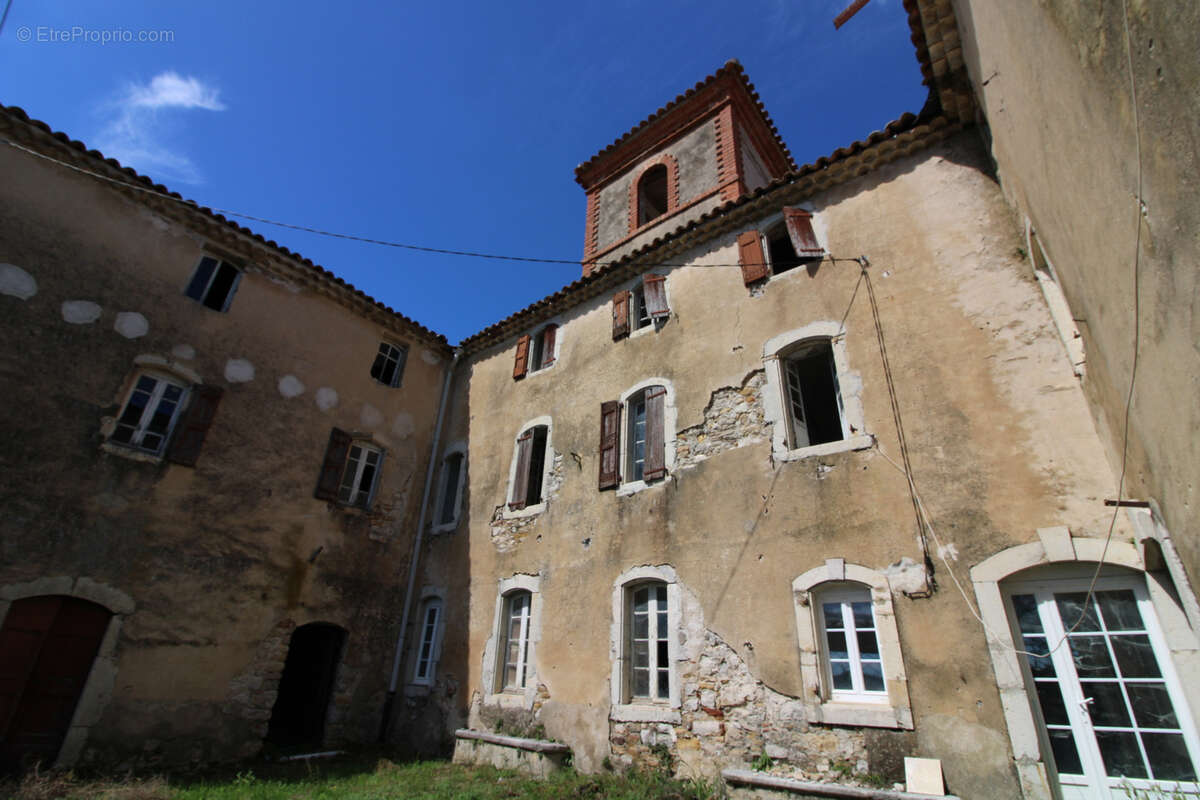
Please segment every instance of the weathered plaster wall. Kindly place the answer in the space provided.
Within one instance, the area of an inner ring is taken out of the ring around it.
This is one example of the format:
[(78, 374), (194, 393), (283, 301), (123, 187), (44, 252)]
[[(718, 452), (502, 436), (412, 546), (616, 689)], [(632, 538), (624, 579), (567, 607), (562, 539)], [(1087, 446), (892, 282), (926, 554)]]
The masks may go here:
[[(954, 5), (971, 80), (990, 127), (992, 150), (1007, 197), (1032, 223), (1055, 268), (1084, 340), (1087, 357), (1086, 389), (1116, 472), (1120, 466), (1124, 411), (1134, 353), (1134, 254), (1140, 214), (1141, 336), (1137, 383), (1132, 403), (1126, 497), (1157, 500), (1194, 584), (1200, 578), (1200, 481), (1200, 443), (1190, 433), (1200, 427), (1200, 409), (1194, 401), (1200, 369), (1197, 264), (1200, 259), (1200, 211), (1195, 188), (1200, 169), (1200, 108), (1194, 100), (1200, 83), (1200, 5), (1157, 2), (1102, 3), (1089, 5), (1023, 2), (1020, 8), (959, 0)], [(1138, 206), (1139, 136), (1142, 209)], [(1131, 76), (1137, 95), (1136, 117), (1131, 91)], [(1128, 5), (1128, 41), (1123, 13)], [(1107, 496), (1115, 494), (1115, 475)]]
[[(391, 390), (368, 375), (386, 325), (360, 316), (310, 287), (288, 282), (254, 266), (246, 270), (228, 313), (210, 311), (182, 294), (206, 239), (92, 181), (7, 149), (0, 156), (0, 261), (17, 266), (37, 282), (34, 294), (0, 293), (0, 381), (0, 471), (6, 476), (0, 489), (0, 588), (58, 577), (100, 582), (133, 599), (111, 657), (115, 675), (110, 696), (81, 753), (107, 763), (196, 761), (253, 754), (261, 745), (292, 629), (311, 620), (335, 623), (349, 632), (326, 729), (329, 743), (370, 739), (377, 728), (441, 378), (448, 359), (436, 344), (387, 330), (388, 338), (411, 346), (402, 387)], [(138, 359), (170, 365), (226, 390), (195, 469), (102, 449), (101, 421), (118, 413)], [(373, 512), (343, 509), (312, 497), (332, 425), (370, 437), (387, 449)]]
[[(583, 770), (664, 743), (675, 758), (712, 767), (743, 761), (761, 746), (814, 768), (845, 758), (857, 768), (866, 748), (889, 756), (886, 763), (867, 767), (893, 773), (904, 753), (943, 758), (950, 788), (964, 796), (1016, 796), (1017, 787), (984, 637), (935, 552), (941, 589), (930, 599), (908, 599), (899, 591), (922, 556), (904, 477), (891, 463), (900, 457), (870, 308), (855, 264), (829, 263), (784, 273), (751, 296), (734, 266), (738, 258), (735, 231), (681, 258), (692, 265), (667, 271), (671, 317), (662, 329), (613, 342), (608, 294), (562, 314), (559, 358), (552, 368), (512, 381), (513, 340), (467, 359), (457, 387), (450, 437), (470, 439), (469, 517), (454, 534), (434, 539), (424, 560), (431, 582), (451, 579), (444, 667), (459, 681), (455, 703), (476, 722), (494, 719), (501, 709), (486, 708), (483, 654), (494, 623), (498, 581), (518, 573), (540, 575), (543, 615), (535, 671), (548, 696), (528, 721), (571, 745)], [(943, 555), (958, 573), (1007, 546), (1036, 539), (1036, 528), (1062, 524), (1081, 536), (1103, 536), (1109, 519), (1101, 502), (1112, 479), (1083, 397), (1036, 284), (1019, 253), (1020, 229), (990, 176), (973, 134), (967, 134), (810, 199), (829, 251), (837, 257), (868, 255), (918, 486), (944, 544)], [(893, 574), (894, 602), (916, 731), (870, 729), (843, 732), (813, 724), (800, 674), (791, 581), (832, 557)], [(879, 447), (787, 462), (775, 461), (761, 412), (764, 342), (808, 323), (845, 317), (848, 370), (861, 376), (865, 426)], [(678, 675), (682, 706), (678, 722), (643, 724), (610, 720), (612, 581), (634, 566), (660, 564), (674, 568), (685, 598)], [(666, 481), (631, 495), (596, 491), (599, 404), (656, 375), (671, 382), (677, 414), (677, 465)], [(554, 449), (564, 455), (562, 485), (513, 546), (497, 547), (490, 520), (505, 494), (514, 437), (524, 421), (543, 414), (554, 419)]]

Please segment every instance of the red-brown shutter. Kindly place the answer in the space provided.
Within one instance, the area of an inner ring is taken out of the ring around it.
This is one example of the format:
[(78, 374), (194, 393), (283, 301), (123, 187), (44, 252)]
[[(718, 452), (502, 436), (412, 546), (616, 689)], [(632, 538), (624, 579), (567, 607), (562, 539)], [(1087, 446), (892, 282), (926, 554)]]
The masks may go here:
[(652, 319), (664, 318), (670, 315), (665, 292), (665, 277), (657, 274), (646, 274), (643, 278), (644, 297), (648, 316)]
[(178, 421), (174, 435), (166, 456), (169, 461), (186, 466), (195, 466), (202, 446), (212, 422), (223, 394), (223, 389), (210, 385), (194, 385), (190, 391), (191, 396), (190, 403), (182, 418)]
[(314, 495), (319, 499), (331, 501), (336, 501), (344, 468), (352, 441), (352, 437), (346, 432), (336, 427), (332, 429)]
[(812, 227), (812, 213), (799, 208), (785, 207), (783, 211), (788, 233), (798, 258), (818, 258), (824, 256), (824, 249), (819, 245)]
[(615, 401), (606, 401), (601, 405), (601, 422), (599, 456), (599, 489), (602, 490), (616, 487), (620, 480), (620, 420), (621, 404)]
[(548, 367), (554, 363), (555, 358), (554, 353), (555, 351), (557, 324), (550, 324), (545, 327), (542, 334), (543, 338), (542, 347), (542, 361), (538, 368), (543, 368)]
[(666, 474), (665, 461), (664, 411), (666, 390), (661, 386), (653, 386), (646, 389), (645, 398), (646, 403), (645, 456), (643, 468), (643, 476), (646, 481), (661, 478)]
[(516, 510), (525, 508), (527, 499), (533, 430), (531, 429), (521, 434), (518, 440), (517, 462), (513, 484), (512, 497), (508, 505), (510, 509)]
[(527, 334), (518, 337), (513, 375), (514, 381), (525, 377), (528, 367), (528, 356), (530, 347), (531, 337)]
[(613, 298), (613, 331), (612, 335), (614, 341), (618, 340), (629, 335), (630, 329), (629, 309), (630, 303), (630, 292), (626, 290), (615, 294)]
[(760, 235), (757, 230), (743, 232), (738, 236), (739, 258), (744, 282), (747, 286), (766, 278), (768, 274), (762, 247)]

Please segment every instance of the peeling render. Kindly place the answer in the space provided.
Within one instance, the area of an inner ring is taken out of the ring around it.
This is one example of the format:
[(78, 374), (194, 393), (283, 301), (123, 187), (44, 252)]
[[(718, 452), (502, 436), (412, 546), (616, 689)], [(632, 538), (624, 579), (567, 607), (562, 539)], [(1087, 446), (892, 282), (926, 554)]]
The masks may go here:
[(537, 505), (527, 507), (518, 512), (510, 512), (506, 503), (496, 506), (491, 521), (491, 542), (499, 552), (507, 552), (517, 547), (537, 525), (547, 506), (558, 494), (564, 482), (563, 454), (551, 449), (551, 466), (547, 473), (543, 486), (543, 501)]
[(704, 422), (678, 432), (676, 439), (676, 451), (677, 467), (684, 469), (724, 451), (767, 440), (770, 434), (769, 427), (764, 420), (761, 392), (766, 382), (764, 370), (755, 370), (745, 377), (740, 387), (723, 387), (712, 392), (709, 403), (704, 410)]

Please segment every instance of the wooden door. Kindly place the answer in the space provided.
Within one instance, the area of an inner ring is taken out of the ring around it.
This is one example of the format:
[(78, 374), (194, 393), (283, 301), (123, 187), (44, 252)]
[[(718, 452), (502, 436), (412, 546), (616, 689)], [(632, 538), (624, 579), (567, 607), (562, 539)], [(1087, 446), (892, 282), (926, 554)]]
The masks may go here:
[(0, 771), (14, 772), (38, 762), (48, 768), (56, 759), (112, 615), (108, 610), (96, 604), (70, 597), (43, 596), (14, 601), (0, 629)]

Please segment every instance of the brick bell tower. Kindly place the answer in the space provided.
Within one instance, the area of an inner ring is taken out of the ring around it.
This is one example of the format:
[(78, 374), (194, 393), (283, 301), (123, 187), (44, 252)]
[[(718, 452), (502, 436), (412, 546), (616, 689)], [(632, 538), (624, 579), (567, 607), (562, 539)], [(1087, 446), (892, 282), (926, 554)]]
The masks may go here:
[(700, 216), (797, 169), (793, 159), (739, 63), (735, 59), (663, 107), (576, 169), (576, 179), (587, 195), (583, 274), (586, 278), (598, 265), (613, 261)]

